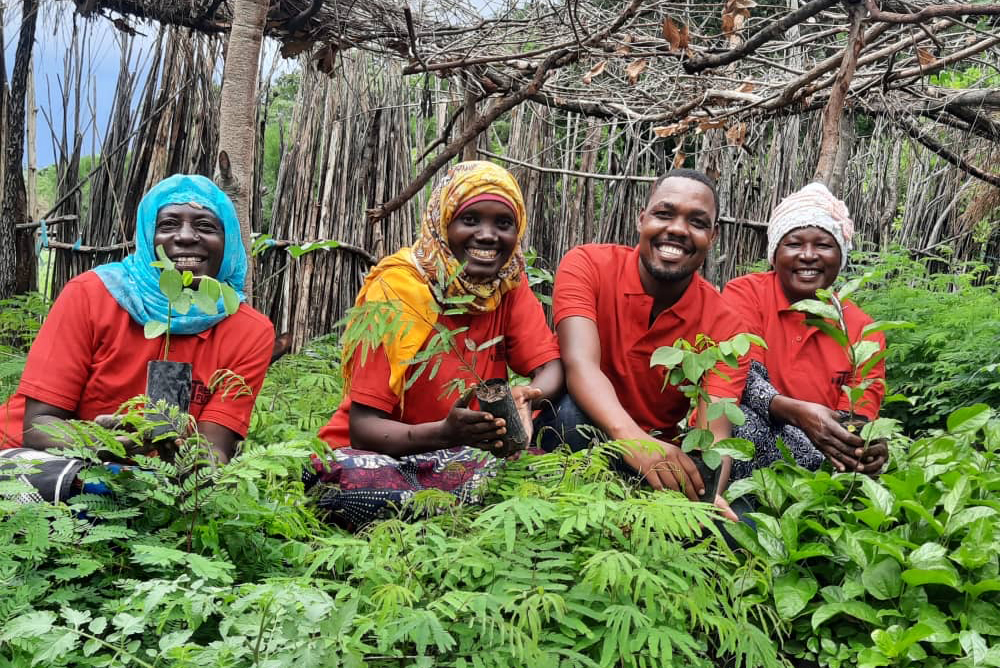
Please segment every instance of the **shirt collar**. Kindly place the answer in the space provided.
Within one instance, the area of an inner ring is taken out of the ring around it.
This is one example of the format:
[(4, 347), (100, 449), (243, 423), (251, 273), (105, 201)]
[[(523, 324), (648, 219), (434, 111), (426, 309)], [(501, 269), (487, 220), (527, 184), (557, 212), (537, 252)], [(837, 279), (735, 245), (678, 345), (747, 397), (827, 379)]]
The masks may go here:
[[(671, 312), (681, 320), (688, 320), (690, 315), (699, 316), (701, 311), (700, 300), (700, 284), (704, 280), (697, 271), (692, 276), (691, 281), (678, 301), (661, 313)], [(622, 276), (622, 292), (627, 295), (641, 295), (652, 302), (653, 297), (646, 292), (642, 284), (638, 268), (639, 258), (639, 250), (637, 245), (628, 258)]]
[(637, 245), (629, 255), (625, 265), (622, 277), (622, 290), (624, 294), (631, 295), (639, 294), (648, 296), (642, 284), (638, 268), (640, 260), (639, 255), (639, 249)]

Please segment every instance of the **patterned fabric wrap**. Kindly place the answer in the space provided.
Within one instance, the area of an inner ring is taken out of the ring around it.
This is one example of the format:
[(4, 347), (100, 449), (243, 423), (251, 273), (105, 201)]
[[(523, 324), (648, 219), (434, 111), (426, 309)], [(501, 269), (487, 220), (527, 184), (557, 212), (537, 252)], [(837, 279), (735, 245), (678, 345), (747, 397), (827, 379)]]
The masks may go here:
[(484, 484), (496, 475), (503, 462), (481, 450), (465, 446), (397, 458), (372, 452), (346, 448), (334, 449), (325, 461), (313, 454), (304, 474), (305, 486), (330, 521), (354, 531), (375, 520), (387, 518), (399, 513), (416, 492), (433, 487), (453, 494), (460, 504), (479, 503)]
[(854, 227), (846, 204), (832, 195), (825, 185), (815, 182), (784, 198), (773, 211), (767, 228), (767, 258), (773, 266), (776, 249), (781, 240), (791, 231), (806, 227), (814, 227), (824, 230), (833, 236), (839, 246), (842, 257), (841, 270), (846, 266), (854, 232)]
[[(440, 266), (447, 276), (458, 276), (447, 286), (446, 297), (473, 295), (475, 299), (465, 306), (472, 312), (490, 312), (497, 308), (504, 293), (517, 287), (525, 266), (520, 244), (526, 230), (526, 215), (523, 197), (518, 184), (511, 174), (502, 167), (486, 161), (470, 161), (460, 163), (451, 168), (434, 189), (423, 218), (418, 238), (413, 247), (413, 254), (417, 263), (429, 280), (436, 282)], [(447, 241), (447, 229), (458, 210), (469, 200), (485, 194), (499, 195), (513, 205), (517, 230), (517, 244), (511, 256), (495, 278), (487, 282), (475, 282), (459, 270), (461, 265), (452, 252)]]
[(27, 448), (13, 448), (0, 451), (0, 480), (15, 479), (31, 487), (31, 491), (27, 491), (12, 497), (11, 500), (21, 504), (43, 502), (65, 502), (71, 494), (72, 484), (85, 463), (79, 460), (53, 455), (46, 452)]
[(758, 361), (752, 361), (740, 407), (746, 416), (746, 423), (733, 429), (733, 437), (747, 439), (755, 444), (755, 454), (752, 461), (733, 460), (731, 476), (732, 481), (749, 477), (754, 469), (766, 468), (782, 458), (776, 440), (780, 437), (793, 456), (797, 464), (811, 471), (818, 470), (826, 458), (812, 443), (802, 430), (792, 425), (775, 422), (770, 416), (769, 409), (772, 399), (779, 393), (770, 382), (767, 368)]
[[(94, 269), (118, 304), (128, 312), (136, 323), (143, 325), (150, 321), (167, 322), (168, 301), (159, 288), (160, 271), (150, 265), (157, 259), (153, 242), (157, 214), (162, 207), (171, 204), (195, 203), (211, 211), (223, 223), (225, 236), (224, 255), (216, 280), (227, 284), (235, 290), (241, 302), (246, 300), (243, 291), (247, 259), (234, 206), (226, 194), (209, 179), (198, 175), (177, 174), (160, 181), (142, 199), (138, 208), (135, 239), (136, 251), (120, 262), (105, 264)], [(171, 332), (177, 334), (196, 334), (211, 328), (226, 317), (221, 297), (218, 304), (219, 313), (214, 315), (204, 314), (194, 304), (185, 316), (174, 311), (171, 315)]]

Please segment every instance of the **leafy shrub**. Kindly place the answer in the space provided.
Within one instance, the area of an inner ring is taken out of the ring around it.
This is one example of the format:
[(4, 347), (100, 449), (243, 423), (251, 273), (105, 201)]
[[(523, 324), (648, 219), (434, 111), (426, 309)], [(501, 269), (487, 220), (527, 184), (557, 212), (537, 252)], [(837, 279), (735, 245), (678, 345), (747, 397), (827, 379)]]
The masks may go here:
[(0, 300), (0, 402), (4, 401), (16, 388), (25, 363), (27, 351), (36, 334), (48, 309), (48, 305), (39, 293), (31, 293)]
[(856, 474), (809, 473), (785, 463), (754, 473), (751, 479), (734, 484), (733, 494), (753, 492), (761, 502), (761, 512), (756, 514), (757, 534), (742, 526), (737, 537), (754, 557), (773, 567), (773, 581), (758, 584), (760, 592), (769, 590), (777, 612), (790, 626), (791, 639), (782, 648), (791, 655), (809, 661), (801, 666), (916, 667), (922, 668), (1000, 666), (1000, 558), (995, 547), (1000, 536), (1000, 507), (994, 499), (1000, 484), (1000, 421), (988, 407), (980, 405), (958, 410), (948, 418), (948, 431), (938, 431), (913, 442), (900, 436), (893, 444), (893, 469), (876, 480)]
[(901, 420), (906, 432), (943, 427), (945, 418), (958, 408), (979, 403), (1000, 407), (1000, 297), (997, 277), (982, 279), (983, 266), (969, 265), (949, 274), (933, 273), (928, 266), (940, 258), (912, 260), (903, 252), (887, 252), (867, 259), (874, 279), (855, 295), (857, 301), (875, 320), (905, 320), (915, 324), (914, 329), (890, 331), (886, 337), (892, 349), (886, 363), (889, 388), (912, 399), (912, 407), (902, 403), (886, 404), (882, 414)]

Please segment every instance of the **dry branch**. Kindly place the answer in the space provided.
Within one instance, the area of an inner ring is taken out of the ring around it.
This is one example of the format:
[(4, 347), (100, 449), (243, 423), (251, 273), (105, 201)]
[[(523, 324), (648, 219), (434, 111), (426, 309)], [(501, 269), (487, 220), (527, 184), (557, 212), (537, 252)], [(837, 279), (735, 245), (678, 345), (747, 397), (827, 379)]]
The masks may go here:
[(844, 50), (842, 63), (828, 101), (823, 113), (821, 122), (822, 134), (819, 157), (814, 177), (814, 181), (819, 181), (827, 185), (831, 184), (840, 137), (840, 129), (846, 96), (850, 86), (859, 54), (863, 45), (863, 37), (861, 29), (862, 13), (859, 7), (855, 6), (850, 10), (851, 22), (848, 43)]
[(926, 6), (917, 12), (909, 14), (902, 14), (882, 11), (878, 6), (875, 0), (865, 0), (865, 5), (872, 20), (896, 24), (919, 24), (933, 18), (944, 17), (955, 17), (973, 15), (1000, 15), (1000, 5), (974, 4), (955, 4)]
[(971, 164), (929, 136), (912, 120), (904, 115), (892, 120), (905, 130), (909, 136), (916, 140), (942, 158), (970, 175), (994, 186), (1000, 187), (1000, 175), (988, 173)]

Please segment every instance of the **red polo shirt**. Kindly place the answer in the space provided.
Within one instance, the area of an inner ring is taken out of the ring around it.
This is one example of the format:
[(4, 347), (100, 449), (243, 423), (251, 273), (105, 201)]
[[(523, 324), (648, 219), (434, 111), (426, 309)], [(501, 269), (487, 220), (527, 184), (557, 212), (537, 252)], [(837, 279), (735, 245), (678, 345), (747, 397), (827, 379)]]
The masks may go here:
[[(463, 360), (454, 353), (440, 356), (441, 364), (434, 378), (430, 379), (433, 362), (404, 393), (403, 410), (399, 410), (399, 400), (389, 387), (390, 365), (382, 347), (370, 353), (365, 361), (360, 354), (355, 355), (350, 391), (330, 420), (319, 432), (319, 437), (335, 448), (350, 446), (349, 413), (353, 401), (388, 413), (393, 419), (408, 424), (419, 424), (444, 419), (459, 396), (453, 393), (442, 396), (446, 387), (452, 379), (461, 378), (469, 385), (475, 383), (475, 376), (465, 367), (472, 366), (483, 380), (497, 377), (506, 378), (508, 366), (520, 375), (526, 375), (542, 365), (559, 357), (558, 343), (547, 325), (541, 305), (531, 290), (526, 276), (522, 275), (520, 285), (504, 295), (497, 309), (489, 313), (439, 316), (438, 323), (453, 331), (467, 327), (466, 331), (458, 333), (454, 340)], [(469, 351), (466, 344), (467, 339), (479, 345), (498, 336), (504, 336), (499, 343), (475, 354)], [(411, 376), (415, 365), (405, 374), (408, 380)]]
[[(146, 339), (141, 326), (115, 301), (95, 272), (86, 272), (69, 281), (52, 307), (31, 348), (17, 392), (0, 409), (0, 448), (21, 447), (26, 396), (73, 412), (77, 419), (89, 420), (101, 414), (112, 414), (123, 402), (146, 392), (146, 361), (162, 359), (165, 338)], [(269, 319), (243, 303), (237, 312), (201, 334), (171, 336), (169, 359), (193, 364), (191, 414), (195, 419), (223, 425), (245, 438), (256, 396), (260, 389), (273, 351), (274, 331)], [(208, 389), (210, 379), (217, 369), (228, 369), (243, 377), (252, 390), (252, 395), (235, 398)]]
[[(676, 425), (684, 418), (690, 401), (672, 385), (663, 386), (667, 371), (662, 366), (650, 367), (651, 354), (658, 348), (682, 338), (692, 343), (700, 332), (720, 343), (748, 329), (725, 306), (717, 289), (696, 273), (684, 294), (675, 304), (658, 315), (652, 325), (648, 324), (653, 302), (642, 286), (638, 268), (638, 249), (614, 244), (587, 244), (569, 251), (561, 262), (556, 275), (553, 303), (555, 324), (570, 316), (581, 316), (596, 322), (601, 344), (601, 369), (611, 382), (622, 406), (643, 430), (664, 429), (676, 433)], [(749, 362), (746, 358), (737, 369), (722, 365), (718, 368), (730, 377), (729, 382), (711, 373), (705, 381), (705, 388), (712, 396), (739, 399), (743, 391)]]
[[(737, 277), (726, 285), (723, 296), (728, 304), (742, 315), (754, 333), (764, 338), (768, 346), (765, 351), (755, 346), (751, 355), (766, 365), (772, 385), (783, 395), (824, 405), (832, 409), (849, 410), (850, 402), (840, 387), (847, 382), (850, 372), (850, 363), (844, 350), (832, 339), (817, 329), (805, 324), (806, 314), (791, 309), (775, 271)], [(885, 391), (884, 383), (873, 383), (865, 392), (856, 409), (859, 413), (873, 420), (878, 414)], [(874, 321), (851, 301), (845, 301), (844, 315), (851, 341), (858, 341), (863, 328)], [(884, 359), (872, 369), (866, 378), (885, 378)], [(885, 336), (880, 332), (865, 337), (885, 346)]]

